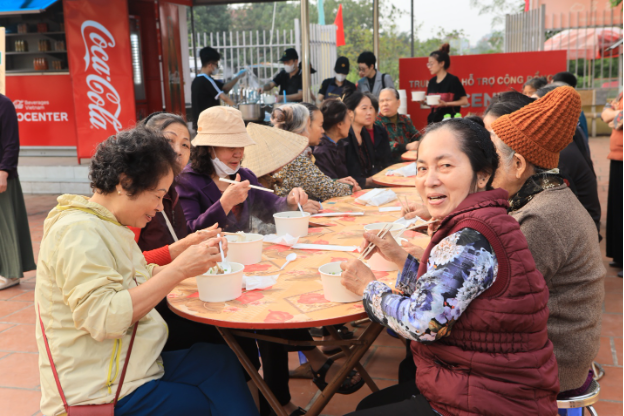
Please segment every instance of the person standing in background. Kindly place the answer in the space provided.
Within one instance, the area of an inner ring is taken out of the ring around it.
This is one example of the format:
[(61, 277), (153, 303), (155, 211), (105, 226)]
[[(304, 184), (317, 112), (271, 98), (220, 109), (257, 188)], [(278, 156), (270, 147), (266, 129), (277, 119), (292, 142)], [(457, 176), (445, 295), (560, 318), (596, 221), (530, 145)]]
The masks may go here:
[(193, 81), (191, 85), (191, 92), (193, 127), (197, 131), (197, 121), (201, 112), (211, 107), (220, 105), (220, 99), (232, 107), (234, 104), (227, 94), (235, 85), (246, 70), (240, 70), (233, 79), (227, 83), (220, 80), (213, 79), (212, 75), (216, 73), (219, 68), (219, 63), (221, 56), (219, 52), (211, 47), (206, 47), (201, 49), (199, 53), (202, 65), (199, 74)]
[(363, 93), (370, 92), (378, 99), (381, 91), (385, 88), (390, 87), (394, 88), (394, 84), (390, 75), (381, 73), (376, 69), (376, 57), (372, 52), (366, 51), (359, 55), (357, 60), (358, 68), (358, 73), (361, 78), (357, 83), (357, 89)]
[(527, 81), (523, 86), (522, 94), (527, 95), (525, 96), (531, 97), (535, 94), (537, 90), (547, 85), (549, 83), (545, 77), (536, 77)]
[(375, 124), (386, 129), (388, 134), (390, 147), (392, 154), (392, 162), (397, 163), (401, 162), (401, 155), (406, 151), (416, 151), (418, 148), (420, 134), (413, 124), (409, 117), (398, 113), (399, 108), (401, 104), (399, 92), (393, 88), (387, 88), (381, 91), (379, 100), (380, 108), (380, 114), (378, 114)]
[(299, 57), (297, 51), (293, 48), (287, 48), (280, 59), (284, 67), (273, 79), (262, 86), (258, 91), (261, 93), (268, 91), (275, 87), (279, 87), (279, 94), (276, 98), (278, 102), (283, 102), (285, 97), (287, 102), (302, 102), (303, 98), (303, 94), (302, 71), (299, 64)]
[(346, 79), (346, 78), (350, 70), (350, 63), (348, 58), (342, 56), (337, 59), (334, 70), (335, 74), (335, 77), (325, 79), (322, 83), (318, 95), (318, 101), (321, 102), (328, 99), (339, 99), (348, 91), (352, 91), (356, 89), (356, 85)]
[(24, 272), (36, 269), (26, 209), (20, 182), (18, 178), (17, 168), (20, 145), (17, 114), (12, 101), (0, 93), (0, 290), (19, 284)]
[[(622, 244), (623, 228), (623, 220), (622, 216), (623, 206), (623, 96), (621, 92), (617, 99), (610, 103), (606, 104), (602, 113), (602, 119), (613, 128), (610, 140), (610, 152), (608, 156), (610, 160), (610, 167), (607, 212), (606, 235), (606, 256), (612, 258), (611, 267), (622, 268), (623, 264), (623, 248)], [(617, 277), (623, 277), (622, 271), (620, 271)]]
[(432, 108), (430, 113), (427, 118), (428, 124), (442, 121), (447, 114), (453, 117), (460, 112), (460, 107), (468, 104), (467, 94), (461, 82), (458, 77), (447, 72), (450, 65), (450, 58), (449, 54), (450, 48), (448, 42), (441, 46), (439, 50), (433, 52), (429, 55), (427, 66), (434, 77), (428, 81), (427, 95), (441, 95), (440, 100), (438, 105)]

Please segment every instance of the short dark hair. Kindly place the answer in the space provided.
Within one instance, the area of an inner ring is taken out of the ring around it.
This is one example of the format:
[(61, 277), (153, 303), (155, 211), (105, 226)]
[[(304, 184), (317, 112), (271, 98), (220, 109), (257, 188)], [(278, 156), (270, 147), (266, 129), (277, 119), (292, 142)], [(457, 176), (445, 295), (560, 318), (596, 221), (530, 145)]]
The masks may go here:
[(210, 152), (212, 146), (192, 146), (190, 154), (190, 164), (192, 169), (196, 172), (204, 175), (210, 177), (216, 172), (213, 164), (211, 159), (212, 159)]
[[(178, 174), (178, 169), (176, 161), (177, 156), (168, 142), (159, 132), (138, 125), (136, 128), (122, 131), (99, 144), (90, 164), (89, 175), (91, 188), (105, 194), (113, 193), (119, 183), (130, 196), (137, 196), (145, 191), (154, 189), (162, 177), (173, 171), (174, 176)], [(126, 175), (122, 181), (122, 175)]]
[(444, 62), (444, 68), (445, 70), (449, 68), (451, 63), (450, 60), (449, 51), (450, 53), (450, 47), (448, 43), (445, 43), (437, 50), (431, 53), (430, 54), (429, 56), (434, 58), (435, 59), (440, 63)]
[(553, 82), (537, 90), (535, 94), (540, 98), (544, 96), (555, 89), (563, 86), (567, 86), (568, 84), (561, 82)]
[(567, 71), (563, 71), (565, 72), (560, 72), (554, 75), (553, 78), (553, 82), (563, 82), (568, 85), (574, 88), (576, 88), (577, 84), (577, 80), (576, 76), (572, 73)]
[(491, 139), (490, 134), (485, 128), (482, 120), (478, 117), (474, 116), (464, 118), (448, 119), (431, 125), (426, 128), (425, 135), (421, 140), (421, 144), (428, 134), (441, 128), (446, 128), (455, 134), (456, 138), (460, 140), (460, 149), (468, 158), (474, 173), (473, 186), (476, 185), (477, 177), (477, 173), (484, 172), (491, 175), (486, 185), (486, 190), (491, 190), (494, 176), (499, 164), (499, 158), (494, 144)]
[(324, 116), (323, 127), (324, 131), (328, 131), (335, 126), (341, 122), (346, 118), (348, 112), (348, 108), (344, 103), (336, 99), (328, 99), (323, 102), (320, 109)]
[(491, 115), (495, 117), (500, 117), (504, 115), (510, 114), (535, 101), (535, 99), (516, 91), (508, 91), (497, 94), (493, 97), (491, 102), (485, 111), (484, 115)]
[(369, 67), (374, 66), (375, 66), (376, 62), (376, 58), (373, 52), (367, 51), (365, 51), (360, 54), (357, 59), (357, 63), (363, 63)]
[(153, 113), (140, 122), (145, 127), (153, 129), (157, 131), (162, 131), (172, 124), (180, 124), (189, 129), (185, 121), (181, 116), (172, 113), (160, 112), (156, 112), (158, 113)]
[(370, 92), (366, 92), (363, 94), (371, 100), (371, 103), (377, 113), (379, 112), (379, 102), (376, 96)]
[(220, 61), (221, 57), (220, 53), (215, 49), (211, 47), (203, 47), (199, 52), (200, 59), (201, 61), (202, 67), (206, 65), (211, 62), (216, 62)]
[(532, 79), (525, 82), (524, 86), (529, 86), (534, 89), (537, 90), (548, 84), (547, 78), (543, 77), (535, 77), (537, 78), (532, 78)]

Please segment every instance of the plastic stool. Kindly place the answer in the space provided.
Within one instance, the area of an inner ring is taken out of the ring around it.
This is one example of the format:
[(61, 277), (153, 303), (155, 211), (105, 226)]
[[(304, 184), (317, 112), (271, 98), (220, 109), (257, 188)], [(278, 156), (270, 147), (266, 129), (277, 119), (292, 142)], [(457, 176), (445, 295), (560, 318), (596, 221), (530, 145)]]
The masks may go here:
[(568, 398), (567, 399), (557, 400), (558, 410), (559, 408), (558, 414), (562, 416), (582, 416), (583, 409), (587, 409), (591, 416), (596, 416), (598, 415), (592, 405), (597, 402), (599, 398), (600, 388), (599, 384), (593, 379), (586, 393)]

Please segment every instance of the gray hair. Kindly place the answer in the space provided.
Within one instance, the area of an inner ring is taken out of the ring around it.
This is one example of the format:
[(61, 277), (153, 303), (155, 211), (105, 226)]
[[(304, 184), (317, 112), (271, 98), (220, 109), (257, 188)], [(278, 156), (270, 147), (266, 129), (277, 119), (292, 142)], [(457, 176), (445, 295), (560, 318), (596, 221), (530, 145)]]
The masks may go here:
[(153, 113), (140, 122), (146, 127), (156, 131), (161, 131), (168, 127), (169, 125), (174, 124), (180, 124), (184, 126), (188, 129), (188, 127), (184, 119), (180, 116), (172, 113), (161, 112), (159, 113)]
[[(494, 141), (495, 145), (500, 153), (500, 160), (502, 165), (507, 168), (512, 164), (513, 158), (517, 151), (514, 150), (499, 138), (496, 136), (499, 140)], [(535, 174), (541, 174), (549, 172), (551, 170), (540, 167), (533, 164), (527, 161), (527, 164), (533, 167)]]
[(389, 91), (393, 92), (394, 95), (397, 100), (400, 100), (400, 95), (397, 89), (390, 87), (386, 87), (380, 91), (380, 93), (384, 91)]
[(271, 115), (271, 122), (274, 127), (294, 133), (302, 135), (307, 131), (310, 119), (310, 113), (306, 107), (300, 104), (296, 104), (286, 104), (274, 109)]

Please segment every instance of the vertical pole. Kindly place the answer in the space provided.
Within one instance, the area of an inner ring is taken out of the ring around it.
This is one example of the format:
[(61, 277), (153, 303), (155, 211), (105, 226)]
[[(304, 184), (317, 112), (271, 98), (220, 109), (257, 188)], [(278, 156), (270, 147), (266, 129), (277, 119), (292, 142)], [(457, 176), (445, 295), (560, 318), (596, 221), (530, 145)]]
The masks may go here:
[(309, 11), (309, 0), (301, 0), (301, 52), (302, 74), (302, 80), (303, 102), (311, 102), (310, 85), (310, 34)]
[(411, 56), (413, 59), (414, 55), (414, 0), (411, 0)]
[(192, 40), (192, 44), (194, 63), (194, 68), (195, 76), (197, 76), (199, 71), (199, 69), (197, 65), (197, 50), (195, 42), (195, 38), (194, 17), (194, 9), (192, 5), (190, 8), (191, 22)]
[(378, 70), (380, 66), (380, 58), (379, 51), (380, 53), (379, 44), (379, 0), (373, 0), (373, 52), (377, 60)]

